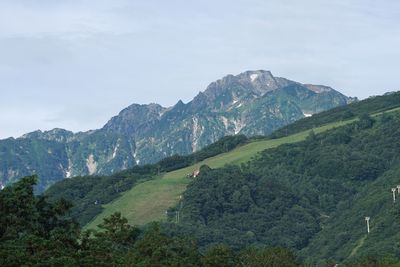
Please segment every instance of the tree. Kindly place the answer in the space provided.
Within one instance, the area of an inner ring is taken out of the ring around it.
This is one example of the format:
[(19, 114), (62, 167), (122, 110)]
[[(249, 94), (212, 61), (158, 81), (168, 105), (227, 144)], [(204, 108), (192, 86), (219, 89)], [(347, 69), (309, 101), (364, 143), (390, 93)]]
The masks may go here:
[(79, 226), (73, 221), (63, 217), (68, 211), (70, 205), (63, 200), (53, 204), (48, 203), (45, 197), (38, 197), (33, 194), (33, 188), (37, 180), (37, 176), (29, 176), (22, 179), (13, 185), (4, 189), (0, 193), (0, 266), (19, 266), (28, 264), (33, 265), (39, 265), (45, 263), (51, 266), (77, 266), (76, 253), (79, 246), (78, 239), (80, 232)]
[(300, 266), (296, 259), (294, 255), (290, 250), (283, 248), (257, 248), (252, 247), (242, 250), (239, 254), (238, 261), (241, 266), (258, 267), (258, 266), (263, 267), (293, 267)]
[(359, 120), (357, 124), (361, 129), (367, 129), (372, 127), (374, 123), (374, 119), (371, 118), (369, 114), (365, 113), (359, 117)]
[(198, 266), (199, 257), (198, 248), (195, 242), (189, 239), (177, 237), (169, 237), (161, 233), (159, 224), (152, 224), (144, 233), (141, 239), (137, 241), (134, 247), (130, 252), (128, 259), (129, 266), (147, 266), (152, 267), (161, 266)]
[(206, 267), (226, 267), (235, 266), (235, 255), (231, 248), (229, 246), (225, 245), (215, 245), (217, 246), (210, 247), (206, 252), (201, 261), (203, 266)]

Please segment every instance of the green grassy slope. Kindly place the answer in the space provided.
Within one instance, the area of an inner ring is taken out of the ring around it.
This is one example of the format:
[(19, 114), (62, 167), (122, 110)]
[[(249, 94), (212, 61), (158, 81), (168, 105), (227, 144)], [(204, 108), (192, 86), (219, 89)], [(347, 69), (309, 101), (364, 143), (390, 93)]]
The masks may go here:
[[(185, 191), (186, 187), (191, 180), (186, 176), (203, 165), (207, 165), (213, 168), (218, 168), (228, 164), (239, 164), (247, 162), (259, 152), (267, 149), (276, 147), (282, 144), (292, 143), (302, 141), (309, 135), (310, 129), (281, 138), (256, 141), (240, 146), (232, 151), (208, 158), (191, 166), (162, 174), (155, 179), (138, 184), (131, 189), (125, 192), (118, 198), (110, 203), (103, 205), (104, 210), (85, 226), (85, 228), (94, 228), (103, 221), (104, 218), (117, 211), (121, 212), (128, 220), (130, 224), (141, 225), (154, 221), (161, 221), (166, 219), (166, 210), (171, 207), (175, 206), (179, 200), (179, 196)], [(319, 133), (354, 122), (356, 118), (352, 118), (347, 120), (342, 120), (326, 124), (312, 129), (315, 133)], [(390, 112), (399, 111), (400, 107), (395, 107), (384, 112)], [(380, 110), (371, 115), (376, 116), (382, 114), (382, 110)]]
[[(166, 210), (171, 207), (177, 204), (180, 195), (185, 191), (187, 185), (191, 180), (186, 176), (203, 165), (207, 165), (213, 168), (223, 167), (226, 164), (240, 164), (249, 161), (252, 157), (256, 156), (258, 152), (284, 144), (298, 142), (304, 140), (309, 134), (310, 130), (302, 132), (285, 137), (276, 139), (257, 141), (238, 147), (232, 151), (209, 158), (194, 165), (174, 171), (166, 173), (156, 179), (141, 183), (135, 186), (130, 190), (123, 193), (121, 197), (110, 203), (103, 206), (104, 210), (84, 228), (94, 228), (103, 221), (104, 218), (117, 211), (121, 212), (124, 217), (126, 217), (131, 224), (142, 225), (154, 221), (158, 221), (166, 219)], [(313, 129), (314, 133), (318, 133), (353, 122), (354, 120), (345, 121), (332, 123)]]
[[(239, 164), (247, 162), (258, 153), (266, 149), (273, 148), (283, 144), (298, 142), (303, 140), (309, 135), (310, 129), (293, 134), (285, 137), (274, 139), (255, 141), (245, 145), (240, 146), (232, 151), (208, 158), (194, 165), (163, 174), (150, 181), (146, 181), (135, 186), (110, 203), (103, 205), (104, 210), (85, 226), (86, 229), (95, 227), (102, 222), (104, 218), (117, 211), (121, 212), (128, 220), (130, 224), (142, 225), (154, 221), (161, 221), (166, 219), (166, 210), (178, 203), (179, 197), (184, 191), (191, 180), (186, 176), (203, 165), (207, 165), (213, 168), (218, 168), (228, 164)], [(319, 133), (354, 122), (355, 118), (337, 121), (321, 126), (312, 129), (315, 133)], [(392, 112), (400, 110), (400, 107), (389, 106), (392, 108), (383, 112)], [(371, 109), (379, 111), (371, 115), (375, 116), (382, 114), (382, 109)], [(363, 107), (363, 104), (355, 104)]]
[[(110, 176), (84, 177), (77, 177), (62, 180), (51, 187), (45, 193), (51, 201), (56, 201), (62, 197), (74, 205), (70, 215), (77, 220), (82, 226), (86, 225), (103, 211), (103, 206), (113, 207), (115, 202), (125, 192), (129, 191), (135, 186), (145, 186), (144, 181), (153, 181), (156, 185), (164, 183), (164, 179), (169, 178), (174, 184), (173, 188), (184, 187), (189, 183), (184, 177), (202, 164), (208, 164), (215, 168), (229, 163), (234, 164), (250, 160), (257, 152), (267, 148), (277, 146), (283, 143), (301, 141), (308, 135), (307, 131), (313, 128), (316, 133), (327, 129), (354, 121), (361, 115), (366, 113), (375, 114), (391, 110), (400, 106), (400, 92), (389, 95), (372, 98), (351, 104), (341, 108), (317, 114), (311, 117), (302, 119), (274, 133), (267, 138), (261, 138), (257, 137), (249, 139), (240, 135), (225, 137), (195, 153), (188, 155), (176, 155), (166, 158), (155, 164), (139, 166), (116, 173)], [(182, 169), (197, 163), (199, 164), (186, 169)], [(179, 175), (179, 169), (184, 174)], [(160, 172), (166, 177), (159, 176)], [(181, 190), (177, 190), (177, 197)]]

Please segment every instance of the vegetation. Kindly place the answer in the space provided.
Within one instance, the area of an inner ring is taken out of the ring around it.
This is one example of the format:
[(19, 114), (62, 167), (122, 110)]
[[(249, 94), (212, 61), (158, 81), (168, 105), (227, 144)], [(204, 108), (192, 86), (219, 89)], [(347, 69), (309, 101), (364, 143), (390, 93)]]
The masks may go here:
[[(90, 216), (101, 214), (86, 227), (95, 227), (106, 217), (116, 211), (121, 211), (123, 215), (127, 217), (130, 223), (143, 224), (156, 220), (162, 220), (166, 218), (165, 211), (179, 201), (179, 196), (184, 192), (187, 185), (191, 180), (186, 176), (205, 164), (213, 168), (222, 167), (226, 164), (240, 164), (251, 160), (258, 152), (284, 144), (302, 141), (307, 137), (311, 129), (317, 134), (336, 127), (340, 127), (356, 121), (355, 114), (371, 114), (375, 116), (385, 111), (396, 111), (400, 104), (400, 92), (394, 94), (373, 98), (321, 113), (292, 124), (267, 138), (254, 138), (247, 140), (241, 135), (236, 139), (227, 137), (195, 154), (187, 156), (175, 156), (165, 160), (160, 168), (160, 175), (156, 175), (154, 180), (138, 184), (131, 189), (125, 192), (113, 202), (102, 202), (104, 210), (99, 208)], [(227, 153), (217, 154), (219, 152), (224, 152), (236, 146), (228, 144), (233, 142), (237, 147)], [(64, 191), (62, 187), (55, 191), (55, 196)], [(186, 167), (172, 171), (173, 169), (186, 166)], [(170, 172), (163, 173), (166, 169)], [(80, 222), (89, 222), (85, 220)]]
[[(199, 241), (199, 245), (204, 247), (219, 243), (228, 244), (237, 249), (253, 245), (282, 246), (294, 249), (305, 262), (314, 265), (319, 265), (330, 257), (339, 262), (350, 260), (355, 257), (374, 254), (400, 257), (398, 242), (400, 238), (399, 207), (391, 203), (391, 188), (399, 184), (400, 170), (400, 114), (392, 113), (373, 118), (367, 115), (362, 115), (359, 120), (351, 124), (319, 134), (311, 133), (305, 141), (291, 144), (285, 144), (275, 148), (263, 151), (257, 158), (240, 166), (227, 166), (218, 169), (202, 168), (200, 176), (189, 184), (183, 196), (183, 201), (170, 212), (179, 212), (180, 224), (167, 224), (171, 234), (194, 233)], [(371, 234), (366, 236), (365, 216), (371, 216)]]
[[(109, 216), (116, 211), (120, 211), (128, 220), (131, 223), (140, 225), (154, 221), (166, 220), (166, 210), (178, 203), (180, 196), (186, 190), (186, 186), (193, 180), (188, 176), (203, 165), (207, 165), (213, 168), (220, 168), (227, 164), (235, 164), (239, 165), (250, 160), (260, 152), (264, 150), (276, 147), (282, 144), (303, 141), (308, 135), (310, 131), (307, 131), (279, 139), (258, 140), (239, 146), (235, 149), (227, 153), (223, 153), (199, 162), (191, 166), (162, 174), (154, 179), (149, 181), (145, 181), (136, 185), (111, 202), (103, 206), (104, 210), (92, 221), (85, 228), (95, 228), (104, 218)], [(334, 123), (315, 129), (314, 132), (321, 132), (345, 124), (346, 122), (341, 123)], [(58, 188), (57, 193), (53, 192), (51, 194), (57, 196), (63, 192), (63, 188)]]
[[(372, 98), (370, 113), (360, 112), (369, 109), (361, 104), (351, 112), (359, 116), (326, 123), (333, 114), (328, 114), (324, 119), (316, 117), (321, 126), (303, 131), (295, 124), (292, 131), (297, 133), (278, 138), (278, 134), (269, 139), (243, 140), (230, 139), (234, 145), (217, 145), (215, 151), (229, 151), (224, 153), (208, 157), (218, 152), (207, 152), (203, 156), (173, 157), (158, 164), (142, 166), (115, 175), (92, 180), (80, 189), (80, 178), (69, 179), (58, 187), (51, 188), (48, 194), (52, 204), (48, 204), (46, 210), (54, 210), (52, 222), (64, 221), (69, 225), (76, 225), (72, 219), (80, 218), (76, 209), (69, 213), (55, 213), (56, 199), (62, 195), (75, 201), (78, 208), (83, 199), (90, 199), (90, 204), (81, 210), (84, 215), (90, 205), (95, 205), (97, 210), (86, 217), (86, 221), (104, 209), (85, 229), (91, 229), (76, 236), (79, 257), (73, 255), (76, 264), (85, 266), (81, 251), (91, 255), (88, 261), (102, 257), (101, 264), (155, 266), (160, 262), (164, 266), (259, 266), (259, 262), (271, 264), (262, 266), (335, 266), (336, 262), (344, 266), (399, 266), (400, 250), (400, 208), (397, 202), (393, 203), (391, 189), (400, 183), (400, 115), (393, 103), (389, 111), (380, 105), (386, 102), (388, 98)], [(153, 220), (165, 220), (160, 226), (146, 225), (142, 230), (127, 224), (145, 224)], [(371, 233), (366, 233), (365, 216), (370, 217)], [(187, 176), (200, 167), (200, 176), (194, 179)], [(97, 196), (101, 197), (104, 192), (104, 202), (93, 204)], [(119, 181), (121, 190), (108, 193)], [(12, 242), (23, 242), (15, 235)], [(33, 216), (24, 221), (34, 221), (37, 216)], [(15, 218), (6, 214), (1, 217)], [(117, 245), (113, 240), (126, 245)], [(13, 231), (18, 233), (22, 228)]]
[[(125, 192), (137, 184), (147, 180), (151, 186), (155, 181), (148, 181), (155, 178), (161, 173), (178, 169), (190, 165), (221, 153), (227, 152), (242, 144), (247, 143), (247, 138), (241, 134), (237, 136), (228, 136), (223, 138), (219, 141), (193, 154), (186, 156), (173, 156), (165, 159), (156, 164), (140, 166), (108, 176), (90, 176), (76, 177), (69, 179), (65, 179), (51, 187), (45, 193), (51, 202), (57, 200), (61, 197), (67, 200), (73, 204), (71, 216), (76, 219), (82, 226), (85, 225), (103, 210), (103, 205), (111, 202), (120, 196), (121, 192)], [(140, 197), (144, 197), (144, 193), (149, 190), (143, 189)], [(175, 204), (167, 202), (169, 205), (167, 208)]]
[[(116, 213), (105, 219), (98, 230), (81, 231), (78, 224), (68, 217), (69, 203), (61, 200), (55, 204), (51, 204), (42, 196), (35, 196), (32, 189), (38, 177), (31, 176), (24, 178), (12, 186), (6, 188), (0, 192), (0, 266), (133, 266), (164, 266), (233, 267), (238, 266), (289, 267), (301, 266), (301, 263), (290, 250), (278, 247), (247, 247), (241, 250), (234, 250), (226, 245), (215, 245), (208, 247), (203, 253), (199, 248), (195, 239), (177, 236), (172, 237), (165, 234), (158, 224), (151, 224), (142, 229), (129, 225), (120, 213)], [(379, 257), (367, 256), (350, 262), (344, 266), (384, 266), (390, 267), (399, 266), (400, 262), (390, 257)], [(334, 266), (334, 261), (326, 261), (326, 266)]]
[(234, 136), (226, 136), (222, 138), (218, 141), (204, 148), (198, 152), (185, 156), (175, 155), (171, 157), (168, 157), (158, 162), (156, 165), (161, 172), (167, 172), (190, 166), (206, 159), (232, 150), (240, 145), (245, 144), (249, 139), (244, 135), (236, 135)]
[(276, 249), (250, 248), (236, 253), (226, 246), (218, 246), (209, 248), (204, 255), (200, 253), (195, 241), (189, 238), (169, 237), (162, 233), (159, 226), (155, 224), (151, 225), (145, 229), (130, 226), (120, 213), (116, 213), (106, 219), (99, 227), (100, 231), (89, 231), (81, 232), (77, 223), (70, 219), (65, 219), (64, 215), (68, 214), (69, 204), (62, 200), (55, 205), (48, 203), (45, 197), (36, 197), (33, 193), (33, 186), (38, 178), (33, 176), (25, 178), (0, 192), (0, 220), (0, 266), (9, 266), (244, 266), (276, 266), (299, 266), (292, 253), (284, 249)]
[[(5, 140), (0, 140), (0, 183), (3, 184), (16, 182), (21, 177), (37, 172), (38, 170), (42, 170), (43, 178), (34, 190), (38, 191), (42, 191), (53, 183), (55, 178), (61, 178), (62, 175), (58, 169), (51, 169), (46, 167), (50, 165), (66, 166), (68, 163), (64, 145), (58, 143), (50, 140), (43, 140), (39, 139), (35, 140), (21, 138), (16, 140), (10, 138)], [(19, 166), (19, 168), (10, 168), (10, 166)], [(9, 179), (6, 178), (10, 175)]]
[[(55, 129), (43, 132), (37, 131), (26, 134), (20, 138), (0, 140), (0, 183), (4, 185), (10, 184), (27, 175), (36, 174), (40, 177), (37, 187), (39, 193), (58, 181), (75, 176), (98, 175), (110, 175), (139, 164), (153, 164), (166, 157), (177, 154), (186, 155), (194, 152), (216, 141), (221, 137), (239, 132), (247, 136), (266, 135), (281, 127), (304, 117), (303, 112), (314, 113), (348, 103), (353, 100), (334, 90), (324, 90), (327, 87), (314, 85), (313, 90), (321, 89), (325, 92), (317, 93), (299, 83), (276, 77), (266, 71), (256, 71), (263, 83), (255, 84), (251, 81), (249, 72), (234, 76), (229, 75), (217, 82), (210, 85), (205, 92), (198, 94), (193, 100), (186, 104), (181, 101), (168, 109), (156, 104), (141, 105), (133, 104), (124, 109), (116, 116), (112, 118), (100, 129), (74, 133), (61, 129)], [(180, 158), (182, 166), (186, 166), (185, 158)]]
[(365, 100), (357, 102), (354, 102), (348, 105), (338, 107), (315, 114), (311, 117), (302, 119), (292, 123), (274, 132), (272, 136), (276, 138), (289, 135), (317, 127), (334, 122), (342, 121), (356, 118), (364, 114), (379, 113), (399, 108), (400, 104), (400, 91), (387, 95), (371, 97)]
[[(112, 176), (100, 177), (85, 177), (68, 179), (58, 183), (46, 192), (52, 199), (57, 199), (60, 195), (74, 204), (73, 213), (79, 221), (81, 225), (85, 225), (89, 222), (88, 228), (96, 227), (103, 219), (119, 210), (132, 224), (143, 224), (166, 219), (165, 211), (176, 204), (179, 200), (179, 196), (184, 192), (187, 185), (191, 180), (187, 176), (204, 164), (214, 168), (222, 167), (226, 164), (240, 164), (251, 160), (258, 152), (284, 144), (305, 140), (309, 133), (308, 129), (307, 131), (276, 139), (262, 139), (246, 140), (243, 136), (227, 137), (195, 154), (187, 156), (175, 156), (154, 165), (137, 166), (130, 170), (122, 172)], [(353, 118), (351, 120), (335, 122), (313, 129), (314, 133), (318, 133), (353, 122)], [(116, 190), (114, 185), (121, 183), (127, 181), (126, 186), (120, 186), (120, 190)], [(82, 190), (86, 183), (92, 186), (90, 191)], [(197, 163), (181, 169), (178, 167), (187, 165), (188, 162)], [(223, 153), (200, 161), (206, 157), (218, 153)], [(177, 168), (175, 171), (163, 172)], [(108, 196), (102, 199), (102, 195)], [(221, 152), (229, 151), (227, 154)], [(238, 147), (230, 151), (235, 146)], [(121, 176), (125, 177), (122, 181)], [(180, 163), (181, 159), (184, 164)]]

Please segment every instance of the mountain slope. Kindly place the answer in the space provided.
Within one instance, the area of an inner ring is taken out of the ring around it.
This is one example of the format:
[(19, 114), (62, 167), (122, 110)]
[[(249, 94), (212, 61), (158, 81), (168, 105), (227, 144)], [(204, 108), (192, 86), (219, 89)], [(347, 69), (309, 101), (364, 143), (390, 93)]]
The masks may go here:
[[(263, 151), (259, 156), (240, 168), (232, 166), (227, 166), (217, 169), (203, 169), (199, 177), (189, 184), (183, 195), (182, 202), (171, 209), (171, 213), (179, 212), (179, 224), (171, 224), (166, 227), (172, 233), (194, 234), (202, 246), (218, 243), (226, 243), (238, 248), (250, 245), (281, 246), (294, 248), (303, 259), (312, 266), (322, 266), (326, 259), (333, 258), (340, 263), (362, 255), (392, 255), (400, 258), (399, 237), (399, 203), (393, 203), (391, 188), (396, 188), (400, 181), (400, 115), (399, 111), (372, 117), (364, 116), (350, 124), (318, 134), (311, 134), (302, 142), (284, 145)], [(367, 235), (365, 220), (366, 216), (370, 217), (371, 233)]]
[[(333, 117), (349, 113), (341, 108), (336, 108), (320, 116), (303, 119), (303, 123), (318, 126), (299, 133), (296, 123), (288, 127), (287, 132), (298, 132), (286, 137), (271, 139), (252, 140), (248, 143), (240, 143), (236, 149), (208, 158), (193, 165), (165, 173), (154, 173), (151, 180), (139, 182), (120, 196), (104, 206), (104, 211), (86, 227), (93, 228), (101, 217), (115, 211), (121, 211), (134, 224), (141, 224), (156, 220), (176, 220), (175, 212), (179, 210), (179, 224), (167, 224), (165, 230), (171, 233), (196, 235), (201, 246), (223, 242), (238, 248), (249, 245), (287, 246), (295, 249), (300, 257), (313, 266), (322, 266), (326, 259), (332, 258), (340, 262), (362, 255), (385, 254), (400, 256), (400, 249), (397, 245), (399, 209), (397, 203), (393, 206), (391, 188), (399, 184), (400, 156), (399, 152), (400, 92), (390, 96), (378, 97), (352, 104), (343, 108), (353, 112), (352, 118), (328, 123)], [(79, 185), (79, 178), (68, 179), (69, 187), (63, 187), (64, 182), (53, 186), (49, 192), (52, 197), (59, 197), (74, 184)], [(190, 180), (185, 176), (204, 164), (210, 166), (201, 168), (200, 176)], [(371, 234), (366, 235), (365, 216), (371, 216)], [(227, 162), (241, 167), (226, 166)], [(370, 111), (371, 118), (364, 113)], [(353, 114), (364, 114), (357, 117)]]
[[(148, 184), (159, 183), (161, 189), (164, 182), (156, 172), (176, 182), (176, 188), (172, 187), (168, 192), (167, 197), (168, 201), (173, 202), (177, 200), (176, 196), (180, 195), (189, 181), (186, 177), (187, 174), (191, 173), (201, 165), (206, 164), (212, 167), (221, 167), (226, 164), (230, 163), (237, 164), (251, 160), (258, 152), (268, 148), (277, 146), (284, 143), (301, 141), (305, 139), (309, 133), (310, 128), (316, 133), (325, 131), (334, 127), (338, 127), (353, 122), (358, 114), (363, 114), (368, 109), (375, 114), (381, 114), (386, 106), (388, 110), (393, 112), (399, 109), (400, 103), (400, 93), (389, 96), (377, 97), (362, 101), (350, 104), (343, 108), (342, 107), (333, 109), (320, 115), (302, 119), (300, 125), (312, 125), (309, 129), (299, 132), (298, 122), (289, 126), (286, 132), (297, 132), (297, 134), (292, 134), (284, 138), (274, 139), (255, 139), (246, 141), (239, 136), (226, 138), (206, 148), (206, 149), (191, 155), (183, 157), (174, 157), (168, 158), (156, 164), (150, 168), (145, 166), (141, 168), (154, 169), (147, 174), (155, 176), (156, 180)], [(74, 202), (76, 199), (70, 197), (64, 193), (72, 188), (75, 183), (77, 188), (79, 188), (79, 184), (90, 177), (77, 178), (69, 179), (57, 184), (51, 188), (47, 192), (54, 197), (64, 196), (69, 200)], [(87, 207), (80, 211), (95, 209), (97, 211), (84, 220), (80, 220), (84, 225), (102, 210), (101, 205), (94, 207), (93, 203), (102, 197), (94, 198), (99, 192), (104, 191), (107, 186), (99, 182), (96, 184), (105, 189), (92, 191), (93, 197), (88, 199), (85, 203)], [(149, 216), (135, 217), (134, 213), (130, 219), (132, 223), (143, 223), (164, 218), (165, 214), (163, 208), (158, 208), (162, 211)], [(137, 200), (131, 200), (127, 197), (127, 203), (123, 204), (118, 204), (118, 199), (111, 204), (111, 209), (136, 209), (134, 206), (141, 201), (139, 197), (133, 197)], [(162, 199), (157, 198), (157, 185), (151, 193), (156, 196), (152, 200), (161, 206), (165, 206)], [(140, 168), (130, 170), (126, 171), (123, 177), (131, 175), (135, 173), (146, 173), (146, 171), (140, 171)], [(353, 116), (343, 121), (340, 119), (343, 113), (347, 114), (351, 109)], [(101, 204), (106, 204), (110, 202), (110, 198), (106, 198)], [(143, 209), (153, 212), (153, 210), (143, 205)], [(339, 121), (331, 122), (333, 117), (338, 117)], [(93, 183), (100, 180), (99, 178), (90, 179)], [(132, 191), (140, 191), (139, 188), (132, 188)], [(113, 194), (118, 194), (124, 191), (119, 190)], [(240, 146), (230, 152), (230, 150), (238, 145)], [(81, 206), (80, 200), (75, 204)], [(274, 134), (270, 137), (274, 138), (278, 134)], [(83, 195), (79, 192), (74, 195)], [(96, 221), (91, 224), (96, 226)], [(169, 173), (163, 174), (166, 170)], [(142, 185), (147, 188), (147, 185)]]
[[(141, 225), (155, 221), (160, 221), (168, 219), (165, 212), (179, 202), (179, 197), (185, 192), (187, 185), (191, 183), (193, 179), (188, 177), (188, 175), (199, 169), (203, 164), (215, 168), (220, 168), (227, 164), (232, 164), (239, 165), (247, 162), (263, 150), (273, 148), (285, 144), (302, 141), (308, 136), (309, 131), (305, 131), (300, 133), (279, 139), (256, 141), (241, 146), (229, 152), (218, 155), (197, 163), (188, 167), (165, 173), (156, 179), (144, 182), (132, 187), (132, 189), (125, 192), (118, 198), (112, 202), (103, 206), (104, 210), (92, 221), (85, 228), (94, 228), (101, 223), (104, 218), (117, 211), (121, 212), (128, 220), (132, 224)], [(344, 122), (339, 124), (332, 124), (313, 129), (316, 132), (322, 132), (349, 122)]]
[(180, 101), (172, 107), (166, 108), (156, 104), (144, 105), (133, 104), (111, 119), (102, 129), (76, 134), (60, 129), (44, 132), (39, 131), (25, 135), (21, 138), (0, 140), (0, 182), (6, 184), (14, 181), (20, 177), (36, 173), (41, 177), (38, 190), (43, 190), (49, 185), (61, 179), (79, 175), (109, 174), (141, 164), (153, 163), (163, 158), (176, 154), (191, 154), (227, 135), (244, 134), (248, 136), (259, 135), (266, 135), (279, 128), (306, 116), (354, 101), (329, 87), (314, 85), (306, 85), (274, 76), (268, 71), (248, 71), (235, 76), (230, 75), (210, 84), (205, 91), (200, 93), (190, 102), (186, 104)]
[[(284, 144), (296, 143), (304, 140), (309, 136), (311, 129), (278, 139), (270, 139), (251, 142), (240, 146), (231, 151), (209, 158), (190, 166), (167, 173), (153, 180), (142, 183), (123, 193), (122, 196), (111, 203), (104, 205), (104, 211), (86, 226), (88, 228), (95, 228), (105, 218), (114, 212), (119, 211), (133, 224), (145, 224), (153, 221), (166, 220), (165, 211), (179, 201), (179, 197), (185, 192), (187, 186), (193, 180), (187, 176), (192, 173), (203, 165), (206, 165), (212, 168), (221, 168), (227, 164), (232, 164), (239, 165), (250, 161), (260, 153), (265, 150), (274, 148)], [(312, 129), (312, 132), (316, 134), (349, 124), (354, 122), (354, 118), (349, 120), (331, 123), (318, 127)], [(391, 112), (396, 112), (398, 109), (392, 109)]]

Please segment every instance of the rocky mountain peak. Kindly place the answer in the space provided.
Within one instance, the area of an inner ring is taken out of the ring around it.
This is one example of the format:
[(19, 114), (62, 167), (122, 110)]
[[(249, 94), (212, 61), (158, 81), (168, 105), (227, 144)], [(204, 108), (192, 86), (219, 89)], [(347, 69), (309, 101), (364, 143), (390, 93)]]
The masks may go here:
[(236, 76), (240, 79), (240, 80), (254, 83), (261, 79), (261, 80), (268, 81), (274, 80), (275, 78), (270, 71), (262, 70), (254, 70), (256, 71), (251, 70), (242, 73)]
[(181, 107), (185, 105), (183, 101), (181, 100), (179, 100), (175, 105), (174, 107)]
[(270, 71), (262, 70), (250, 70), (252, 71), (247, 71), (234, 76), (230, 74), (210, 84), (205, 91), (198, 94), (193, 100), (190, 105), (196, 109), (202, 109), (206, 107), (213, 110), (220, 109), (229, 109), (232, 105), (236, 105), (241, 101), (248, 101), (260, 97), (266, 93), (286, 86), (295, 82), (282, 78), (273, 76), (273, 75)]
[(54, 129), (47, 131), (43, 131), (39, 130), (29, 133), (25, 134), (19, 138), (26, 139), (32, 138), (61, 142), (65, 142), (67, 141), (74, 136), (73, 132), (58, 128), (54, 128)]
[(273, 75), (270, 71), (260, 70), (255, 71), (247, 71), (238, 75), (239, 80), (242, 84), (247, 86), (252, 89), (253, 92), (260, 96), (268, 92), (288, 85), (294, 82), (281, 78), (273, 76)]
[(153, 103), (149, 104), (133, 104), (128, 107), (124, 109), (116, 116), (107, 122), (103, 129), (110, 131), (121, 133), (125, 133), (134, 134), (138, 129), (142, 127), (150, 124), (155, 121), (159, 120), (166, 108), (162, 107), (163, 106), (156, 104)]

